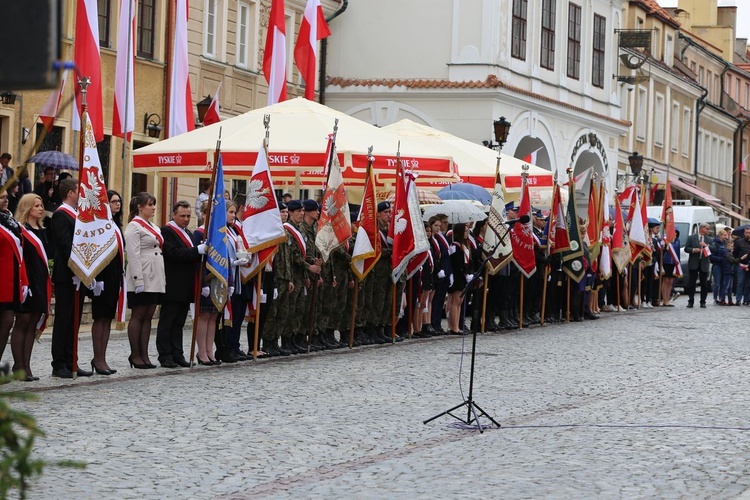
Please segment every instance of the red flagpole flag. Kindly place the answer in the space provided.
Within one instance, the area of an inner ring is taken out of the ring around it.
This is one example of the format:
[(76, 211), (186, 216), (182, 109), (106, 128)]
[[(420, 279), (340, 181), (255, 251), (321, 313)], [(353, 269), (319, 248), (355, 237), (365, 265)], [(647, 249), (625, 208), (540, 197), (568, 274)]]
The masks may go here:
[(220, 109), (219, 94), (222, 82), (220, 82), (215, 92), (215, 94), (208, 108), (204, 117), (203, 124), (207, 126), (221, 121), (220, 113)]
[(167, 137), (173, 137), (195, 129), (195, 122), (189, 76), (187, 23), (189, 18), (188, 0), (176, 0), (175, 28), (170, 81), (170, 100), (169, 104)]
[(263, 66), (263, 72), (269, 85), (268, 94), (268, 105), (287, 100), (286, 79), (286, 45), (284, 0), (272, 0), (268, 26), (268, 30), (265, 47)]
[(304, 13), (294, 51), (294, 57), (296, 64), (305, 83), (305, 99), (314, 100), (315, 96), (316, 67), (318, 48), (318, 41), (332, 35), (326, 22), (320, 0), (308, 0)]
[(65, 70), (62, 75), (60, 83), (59, 89), (52, 91), (40, 112), (39, 118), (46, 130), (49, 132), (53, 126), (62, 98), (68, 72), (68, 70)]
[(553, 190), (553, 196), (548, 223), (548, 254), (550, 255), (567, 251), (570, 249), (570, 242), (565, 213), (563, 209), (559, 184), (555, 183)]
[(413, 231), (411, 227), (413, 222), (410, 215), (407, 197), (407, 187), (406, 174), (404, 170), (403, 165), (399, 159), (397, 166), (397, 177), (395, 189), (395, 196), (392, 209), (393, 219), (389, 229), (389, 237), (393, 240), (392, 261), (392, 277), (395, 283), (405, 269), (411, 257), (413, 257), (414, 245)]
[(587, 209), (588, 224), (586, 230), (586, 236), (588, 240), (590, 261), (593, 267), (598, 257), (600, 248), (599, 236), (600, 238), (600, 226), (598, 221), (599, 209), (599, 197), (595, 181), (592, 176), (590, 183), (589, 203)]
[(315, 244), (320, 251), (324, 262), (327, 261), (331, 252), (348, 241), (352, 235), (351, 228), (348, 201), (343, 176), (336, 152), (335, 138), (333, 134), (329, 139), (329, 173), (321, 210)]
[(671, 185), (669, 179), (667, 179), (665, 190), (665, 198), (661, 218), (663, 225), (665, 243), (671, 244), (676, 237), (676, 232), (671, 191)]
[(118, 30), (113, 116), (112, 135), (129, 140), (134, 127), (134, 79), (135, 19), (135, 0), (121, 0)]
[(534, 250), (534, 242), (531, 218), (531, 208), (529, 192), (526, 176), (524, 174), (522, 183), (523, 183), (518, 216), (528, 215), (529, 219), (527, 223), (516, 222), (510, 230), (513, 258), (519, 269), (527, 278), (534, 274), (536, 270), (536, 264)]
[[(99, 50), (98, 5), (97, 0), (77, 0), (75, 36), (74, 61), (80, 75), (84, 77), (89, 77), (91, 81), (87, 89), (87, 108), (93, 129), (94, 137), (97, 142), (103, 140), (103, 117), (100, 54)], [(73, 113), (73, 130), (80, 130), (81, 99), (80, 88), (76, 86), (76, 101), (78, 113)]]
[(625, 229), (625, 222), (623, 218), (619, 197), (615, 196), (614, 200), (615, 204), (615, 217), (614, 232), (612, 236), (611, 250), (613, 261), (619, 272), (622, 273), (630, 261), (631, 252), (630, 247)]
[(382, 245), (378, 229), (377, 214), (377, 199), (375, 191), (375, 180), (372, 168), (373, 157), (370, 155), (366, 176), (363, 198), (357, 222), (357, 229), (350, 267), (360, 282), (364, 280), (380, 258), (382, 251)]

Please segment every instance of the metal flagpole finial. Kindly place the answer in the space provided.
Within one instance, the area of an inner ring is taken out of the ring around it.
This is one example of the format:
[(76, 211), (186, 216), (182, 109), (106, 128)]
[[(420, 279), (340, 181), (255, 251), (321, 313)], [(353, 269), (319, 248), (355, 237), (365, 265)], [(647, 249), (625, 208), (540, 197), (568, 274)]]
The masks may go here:
[(220, 150), (221, 143), (222, 129), (224, 127), (220, 126), (218, 136), (216, 149), (219, 150)]
[(374, 149), (372, 145), (368, 147), (367, 153), (368, 161), (374, 161), (373, 150)]
[(85, 105), (86, 103), (87, 88), (91, 83), (91, 78), (87, 76), (83, 76), (78, 79), (78, 84), (81, 88), (81, 99), (82, 105)]
[(556, 184), (557, 183), (558, 177), (558, 172), (556, 169), (553, 175), (553, 180)]
[(333, 132), (334, 136), (335, 137), (337, 133), (338, 129), (339, 118), (336, 118), (334, 122)]
[(524, 179), (529, 176), (528, 172), (529, 168), (530, 168), (528, 164), (523, 164), (522, 167), (522, 171), (521, 175)]
[(400, 160), (400, 140), (398, 141), (397, 150), (397, 160), (401, 161)]
[(263, 120), (265, 131), (266, 144), (268, 144), (269, 140), (270, 130), (270, 114), (265, 114)]

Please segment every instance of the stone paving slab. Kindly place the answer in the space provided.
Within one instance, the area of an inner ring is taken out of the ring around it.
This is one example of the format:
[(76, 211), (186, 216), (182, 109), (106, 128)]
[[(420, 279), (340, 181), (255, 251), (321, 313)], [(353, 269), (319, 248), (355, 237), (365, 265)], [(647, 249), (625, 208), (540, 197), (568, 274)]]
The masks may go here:
[[(48, 436), (37, 443), (36, 456), (50, 460), (72, 456), (87, 463), (85, 471), (49, 467), (33, 487), (31, 498), (257, 498), (591, 498), (734, 498), (747, 495), (750, 484), (750, 425), (748, 421), (750, 366), (747, 320), (750, 307), (685, 309), (682, 298), (675, 308), (604, 314), (603, 319), (478, 337), (474, 399), (503, 426), (480, 434), (446, 415), (424, 426), (422, 421), (461, 402), (468, 386), (470, 338), (442, 337), (399, 344), (186, 370), (135, 370), (124, 366), (128, 340), (112, 339), (109, 360), (117, 375), (62, 381), (47, 377), (49, 343), (38, 344), (33, 368), (42, 379), (36, 383), (13, 382), (2, 389), (32, 389), (40, 400), (19, 405), (34, 413)], [(81, 350), (90, 349), (90, 342), (82, 341)]]

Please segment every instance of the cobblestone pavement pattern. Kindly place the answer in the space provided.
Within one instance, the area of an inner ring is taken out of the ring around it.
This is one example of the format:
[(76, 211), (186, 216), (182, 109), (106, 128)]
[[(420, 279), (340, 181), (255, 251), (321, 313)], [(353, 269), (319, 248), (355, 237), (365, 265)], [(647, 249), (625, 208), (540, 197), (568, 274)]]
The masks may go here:
[[(50, 460), (73, 458), (87, 463), (84, 471), (49, 466), (32, 488), (31, 498), (375, 498), (677, 498), (736, 498), (750, 489), (750, 427), (748, 415), (750, 364), (746, 307), (686, 309), (684, 298), (673, 308), (604, 315), (601, 320), (479, 336), (474, 397), (503, 427), (483, 433), (457, 428), (457, 421), (445, 416), (424, 426), (422, 421), (462, 401), (458, 381), (461, 349), (471, 347), (456, 336), (274, 360), (177, 370), (136, 370), (126, 367), (127, 339), (112, 339), (108, 358), (117, 375), (65, 381), (49, 378), (49, 343), (37, 345), (34, 361), (39, 383), (12, 382), (3, 389), (33, 388), (40, 400), (20, 405), (33, 413), (48, 436), (38, 442), (35, 456)], [(81, 339), (81, 360), (90, 360), (90, 339)], [(463, 362), (463, 390), (468, 391), (469, 356)]]

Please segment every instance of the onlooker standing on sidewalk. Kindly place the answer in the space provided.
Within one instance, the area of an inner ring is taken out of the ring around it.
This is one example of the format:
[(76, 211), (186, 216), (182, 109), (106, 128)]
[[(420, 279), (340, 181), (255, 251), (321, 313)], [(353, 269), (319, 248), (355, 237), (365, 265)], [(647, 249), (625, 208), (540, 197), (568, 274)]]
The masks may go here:
[(689, 255), (688, 268), (688, 285), (687, 289), (688, 297), (688, 302), (687, 307), (692, 308), (694, 304), (694, 298), (696, 282), (700, 278), (700, 307), (705, 309), (708, 290), (707, 284), (710, 267), (709, 255), (714, 249), (708, 242), (709, 225), (703, 222), (699, 227), (698, 233), (691, 234), (686, 241), (685, 252)]
[(744, 229), (744, 237), (735, 240), (734, 244), (733, 255), (737, 261), (737, 277), (736, 304), (750, 305), (750, 277), (748, 269), (750, 262), (750, 228)]

